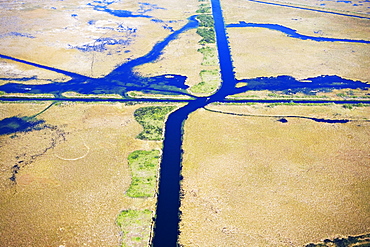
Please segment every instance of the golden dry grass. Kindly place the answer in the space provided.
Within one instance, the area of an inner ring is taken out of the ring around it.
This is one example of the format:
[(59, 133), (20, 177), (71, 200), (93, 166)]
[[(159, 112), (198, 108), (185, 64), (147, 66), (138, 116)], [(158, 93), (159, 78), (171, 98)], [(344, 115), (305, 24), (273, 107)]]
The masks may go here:
[[(7, 60), (8, 59), (0, 59), (0, 78), (16, 79), (25, 77), (26, 78), (30, 78), (37, 75), (37, 79), (27, 81), (23, 81), (23, 84), (45, 84), (50, 83), (50, 79), (61, 82), (71, 79), (69, 77), (58, 73), (37, 68), (33, 66)], [(13, 80), (0, 80), (0, 85), (13, 82), (17, 82), (16, 80), (12, 81)]]
[[(56, 105), (37, 117), (45, 120), (48, 125), (52, 125), (64, 133), (65, 141), (59, 138), (56, 147), (49, 150), (44, 154), (34, 158), (28, 157), (35, 154), (39, 154), (47, 147), (55, 136), (52, 131), (34, 131), (26, 133), (17, 133), (17, 137), (12, 139), (7, 135), (2, 135), (0, 141), (2, 150), (1, 161), (1, 177), (0, 210), (2, 217), (0, 225), (1, 239), (0, 246), (58, 246), (62, 245), (71, 246), (118, 246), (120, 239), (120, 230), (115, 223), (116, 217), (124, 209), (155, 210), (155, 198), (146, 199), (130, 198), (124, 194), (131, 182), (127, 159), (128, 154), (136, 150), (148, 150), (161, 148), (160, 142), (147, 142), (134, 139), (143, 128), (133, 119), (133, 112), (142, 105), (126, 106), (122, 104), (66, 104)], [(12, 104), (0, 104), (2, 118), (10, 117), (18, 114), (22, 116), (30, 116), (42, 111), (49, 103), (40, 104), (18, 103)], [(34, 162), (21, 168), (16, 176), (16, 184), (12, 184), (8, 178), (11, 176), (11, 166), (27, 157)]]
[[(256, 23), (264, 23), (279, 24), (297, 30), (299, 33), (307, 35), (313, 35), (336, 38), (361, 39), (368, 40), (369, 26), (369, 20), (328, 14), (290, 8), (263, 4), (240, 0), (223, 0), (222, 3), (223, 14), (226, 24), (231, 23), (235, 23), (242, 21)], [(315, 34), (315, 30), (320, 32)]]
[[(4, 33), (16, 32), (21, 33), (33, 33), (36, 38), (30, 38), (9, 35), (1, 38), (0, 53), (33, 62), (94, 77), (100, 77), (104, 76), (113, 70), (115, 66), (144, 55), (148, 53), (156, 43), (162, 40), (169, 35), (170, 31), (163, 28), (161, 23), (156, 23), (147, 18), (121, 18), (102, 11), (95, 11), (92, 7), (87, 5), (90, 1), (71, 1), (67, 3), (55, 3), (53, 10), (51, 5), (41, 9), (38, 2), (30, 2), (25, 5), (14, 3), (4, 7), (0, 30)], [(148, 13), (155, 18), (167, 21), (176, 21), (170, 24), (175, 29), (182, 27), (186, 22), (186, 18), (194, 14), (198, 6), (198, 1), (194, 0), (180, 1), (154, 0), (149, 2), (163, 8), (154, 10)], [(120, 25), (130, 28), (136, 28), (137, 32), (131, 37), (132, 41), (130, 45), (124, 48), (119, 45), (110, 45), (107, 51), (101, 52), (86, 52), (70, 48), (92, 43), (95, 39), (111, 37), (120, 39), (123, 34), (106, 28), (116, 28)], [(113, 4), (110, 8), (116, 10), (130, 10), (136, 12), (139, 8), (139, 3), (135, 1), (126, 1)], [(97, 20), (96, 24), (92, 26), (88, 25), (89, 20)], [(126, 50), (131, 51), (126, 54)]]
[[(325, 238), (341, 235), (354, 235), (370, 231), (370, 210), (368, 202), (370, 198), (370, 165), (369, 148), (370, 122), (352, 122), (341, 124), (320, 123), (305, 119), (287, 118), (288, 123), (282, 123), (273, 117), (250, 117), (234, 116), (198, 110), (190, 116), (185, 125), (183, 175), (183, 183), (184, 197), (181, 204), (180, 243), (186, 246), (301, 246), (309, 242), (315, 242)], [(248, 114), (281, 115), (306, 115), (319, 118), (346, 118), (361, 119), (370, 117), (369, 108), (357, 108), (350, 111), (339, 106), (279, 106), (268, 108), (262, 105), (254, 106), (212, 106), (211, 109)]]
[[(357, 80), (370, 81), (368, 70), (370, 63), (370, 46), (366, 44), (345, 43), (337, 42), (317, 42), (290, 38), (280, 32), (259, 28), (228, 28), (230, 45), (236, 73), (237, 79), (265, 76), (290, 75), (300, 79), (322, 75), (338, 75), (342, 77)], [(279, 24), (297, 30), (299, 34), (336, 38), (368, 40), (370, 31), (369, 20), (339, 16), (308, 11), (254, 3), (241, 0), (233, 1), (224, 0), (222, 4), (226, 23), (236, 23), (240, 21), (255, 23), (264, 23)]]
[(196, 30), (191, 30), (179, 35), (179, 38), (171, 42), (164, 50), (159, 60), (155, 62), (142, 65), (135, 68), (135, 71), (145, 76), (154, 76), (166, 74), (178, 74), (187, 76), (186, 84), (190, 86), (195, 85), (201, 81), (199, 73), (206, 66), (202, 66), (201, 64), (203, 60), (203, 55), (197, 51), (201, 46), (197, 43), (201, 38), (197, 33), (196, 35)]
[(370, 79), (367, 69), (370, 65), (370, 46), (367, 44), (356, 44), (306, 41), (290, 38), (281, 33), (259, 28), (236, 28), (234, 29), (228, 29), (232, 54), (237, 78), (239, 79), (266, 76), (290, 75), (298, 79), (302, 79), (324, 75), (337, 75), (346, 78), (368, 82)]

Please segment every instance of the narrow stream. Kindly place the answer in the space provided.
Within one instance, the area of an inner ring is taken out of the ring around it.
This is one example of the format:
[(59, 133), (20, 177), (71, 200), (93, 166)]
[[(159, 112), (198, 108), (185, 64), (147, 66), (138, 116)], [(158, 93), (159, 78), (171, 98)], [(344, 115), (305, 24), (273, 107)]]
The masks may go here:
[(212, 0), (212, 12), (215, 22), (215, 27), (217, 44), (221, 71), (221, 78), (222, 84), (219, 90), (213, 95), (208, 98), (199, 98), (190, 102), (185, 106), (170, 114), (166, 122), (165, 133), (165, 138), (163, 144), (163, 152), (160, 173), (160, 178), (158, 192), (158, 197), (156, 217), (152, 246), (165, 247), (172, 247), (177, 246), (179, 232), (180, 212), (180, 182), (182, 178), (181, 174), (182, 162), (182, 153), (183, 125), (189, 114), (206, 105), (211, 102), (222, 100), (233, 91), (236, 82), (233, 70), (232, 61), (220, 4), (220, 0)]

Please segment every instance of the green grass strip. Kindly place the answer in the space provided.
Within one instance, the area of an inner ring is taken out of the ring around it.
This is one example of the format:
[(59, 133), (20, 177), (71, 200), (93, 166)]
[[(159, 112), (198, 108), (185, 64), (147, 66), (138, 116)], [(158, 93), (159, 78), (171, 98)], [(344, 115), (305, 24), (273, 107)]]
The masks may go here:
[(158, 150), (147, 151), (143, 150), (137, 150), (128, 155), (128, 161), (132, 176), (132, 180), (129, 189), (126, 191), (126, 195), (136, 198), (149, 197), (153, 197), (155, 193), (156, 189), (157, 181), (157, 174), (160, 158), (160, 151)]
[(138, 139), (145, 140), (157, 140), (155, 141), (163, 140), (163, 132), (164, 122), (167, 115), (177, 107), (175, 106), (147, 106), (149, 107), (144, 107), (137, 109), (134, 113), (135, 120), (142, 125), (144, 129), (137, 137)]
[(205, 94), (214, 92), (219, 86), (220, 84), (220, 77), (219, 72), (216, 68), (216, 70), (202, 70), (200, 73), (200, 75), (202, 80), (203, 81), (198, 84), (191, 87), (191, 92), (196, 93), (203, 93)]
[(216, 50), (216, 48), (214, 47), (205, 46), (199, 49), (198, 48), (198, 52), (202, 53), (203, 54), (203, 58), (202, 65), (209, 66), (214, 66), (218, 65), (218, 58)]
[(149, 240), (151, 233), (152, 215), (152, 211), (148, 210), (124, 210), (117, 216), (116, 223), (120, 228), (122, 232), (121, 247), (131, 246), (149, 246)]

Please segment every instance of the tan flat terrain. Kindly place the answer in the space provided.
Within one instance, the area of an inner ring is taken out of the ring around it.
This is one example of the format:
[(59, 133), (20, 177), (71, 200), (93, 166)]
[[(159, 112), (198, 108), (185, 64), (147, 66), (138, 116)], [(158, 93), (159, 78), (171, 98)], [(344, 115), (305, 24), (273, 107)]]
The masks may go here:
[(196, 34), (196, 30), (192, 29), (180, 35), (179, 34), (179, 38), (171, 42), (168, 47), (165, 48), (159, 60), (155, 62), (142, 65), (135, 68), (135, 72), (137, 72), (144, 76), (154, 76), (166, 74), (178, 74), (187, 76), (186, 84), (189, 86), (193, 86), (201, 81), (200, 74), (199, 76), (200, 71), (206, 67), (201, 65), (203, 57), (201, 53), (196, 51), (201, 47), (197, 42), (202, 38)]
[[(268, 76), (289, 75), (299, 79), (324, 75), (337, 75), (344, 78), (369, 82), (370, 78), (368, 71), (370, 64), (370, 45), (341, 42), (317, 42), (292, 38), (281, 32), (260, 28), (228, 28), (227, 30), (237, 79), (250, 78)], [(369, 40), (370, 34), (370, 20), (315, 12), (304, 10), (263, 4), (241, 0), (224, 0), (222, 3), (226, 24), (242, 21), (249, 23), (265, 23), (282, 25), (295, 30), (300, 34), (319, 37), (365, 40)]]
[(334, 119), (369, 119), (370, 114), (368, 106), (349, 110), (339, 106), (276, 106), (272, 108), (263, 105), (247, 106), (221, 106), (209, 106), (210, 109), (232, 113), (262, 115), (272, 117), (238, 116), (199, 110), (191, 115), (185, 125), (183, 174), (184, 178), (182, 183), (184, 194), (181, 206), (180, 243), (186, 246), (299, 246), (331, 237), (361, 234), (370, 230), (370, 210), (368, 202), (370, 198), (370, 163), (369, 148), (370, 123), (361, 121), (334, 124), (316, 122), (308, 119), (286, 118), (289, 122), (283, 123), (278, 121), (281, 115), (301, 115), (319, 118)]
[[(142, 127), (134, 120), (133, 112), (144, 105), (126, 106), (119, 104), (66, 104), (53, 106), (37, 118), (46, 120), (46, 124), (53, 127), (24, 133), (16, 133), (15, 137), (10, 138), (10, 135), (1, 135), (0, 140), (2, 152), (0, 163), (1, 167), (0, 196), (0, 211), (2, 218), (0, 225), (0, 246), (118, 246), (120, 241), (120, 230), (115, 222), (120, 211), (126, 209), (155, 210), (155, 198), (130, 198), (124, 194), (131, 182), (131, 176), (127, 161), (128, 154), (136, 150), (149, 150), (161, 148), (160, 142), (141, 141), (134, 138), (142, 131)], [(31, 116), (46, 108), (50, 103), (33, 104), (29, 103), (16, 103), (12, 104), (0, 104), (1, 119), (16, 115)], [(15, 182), (9, 181), (13, 165), (20, 166)]]
[[(88, 4), (98, 5), (92, 1), (49, 2), (41, 8), (39, 2), (29, 1), (25, 4), (18, 2), (12, 2), (1, 4), (2, 17), (0, 21), (1, 40), (0, 53), (33, 62), (93, 77), (102, 77), (112, 71), (116, 66), (135, 58), (141, 57), (149, 52), (156, 43), (162, 40), (172, 32), (168, 29), (163, 28), (163, 23), (153, 21), (149, 18), (142, 17), (128, 18), (121, 18), (102, 11), (96, 11)], [(186, 22), (186, 18), (194, 14), (198, 6), (198, 1), (194, 0), (182, 1), (154, 0), (149, 3), (157, 7), (146, 14), (156, 19), (160, 19), (164, 21), (172, 21), (170, 25), (175, 29), (181, 28)], [(140, 3), (131, 0), (114, 3), (108, 7), (112, 10), (126, 10), (135, 13), (140, 9)], [(104, 38), (124, 42), (124, 45), (106, 45), (105, 50), (98, 47), (97, 51), (91, 53), (93, 45), (99, 45), (98, 39), (103, 40)], [(77, 48), (85, 48), (92, 47), (88, 52)], [(88, 21), (94, 21), (94, 25), (90, 25)]]

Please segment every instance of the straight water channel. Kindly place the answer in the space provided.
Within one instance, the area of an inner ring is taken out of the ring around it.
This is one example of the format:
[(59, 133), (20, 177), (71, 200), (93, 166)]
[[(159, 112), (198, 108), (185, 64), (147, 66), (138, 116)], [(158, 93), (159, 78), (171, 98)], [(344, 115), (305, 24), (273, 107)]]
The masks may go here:
[(208, 98), (199, 98), (190, 102), (185, 106), (170, 114), (166, 122), (165, 135), (160, 173), (156, 218), (152, 246), (165, 247), (172, 247), (177, 246), (179, 231), (180, 186), (181, 176), (183, 125), (189, 114), (213, 101), (222, 100), (231, 92), (235, 85), (235, 79), (230, 52), (220, 2), (219, 0), (212, 0), (212, 13), (214, 18), (217, 44), (220, 64), (222, 85), (216, 93)]

